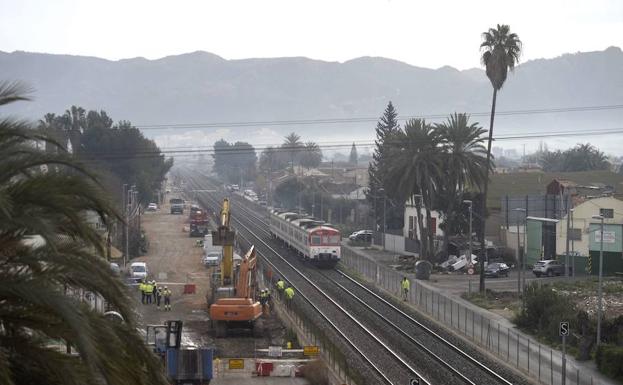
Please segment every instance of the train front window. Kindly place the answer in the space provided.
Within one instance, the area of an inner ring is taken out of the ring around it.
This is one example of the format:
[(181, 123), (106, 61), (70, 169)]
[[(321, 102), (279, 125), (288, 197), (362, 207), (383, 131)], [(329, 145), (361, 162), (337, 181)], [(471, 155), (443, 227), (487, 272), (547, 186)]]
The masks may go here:
[(329, 241), (330, 244), (333, 245), (339, 245), (340, 243), (340, 236), (338, 235), (331, 235)]
[(319, 236), (312, 236), (311, 239), (311, 244), (314, 245), (320, 245), (321, 243), (321, 237)]

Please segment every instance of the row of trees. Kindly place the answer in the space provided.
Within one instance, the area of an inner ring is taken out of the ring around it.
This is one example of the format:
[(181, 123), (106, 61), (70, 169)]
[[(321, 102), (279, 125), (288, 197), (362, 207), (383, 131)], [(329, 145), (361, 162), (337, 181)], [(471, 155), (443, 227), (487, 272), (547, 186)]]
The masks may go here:
[(115, 194), (121, 191), (121, 184), (136, 185), (141, 201), (146, 202), (153, 200), (154, 191), (159, 188), (163, 179), (173, 164), (173, 159), (166, 159), (154, 141), (145, 137), (138, 128), (134, 127), (129, 121), (122, 120), (115, 124), (105, 111), (87, 111), (81, 107), (73, 106), (60, 116), (49, 112), (38, 123), (38, 129), (55, 142), (45, 142), (45, 152), (52, 154), (68, 151), (75, 157), (88, 163), (102, 174), (102, 180), (110, 192)]
[(260, 156), (260, 161), (259, 166), (262, 171), (266, 173), (279, 170), (283, 170), (289, 167), (293, 172), (295, 164), (307, 168), (318, 167), (322, 161), (323, 156), (320, 146), (314, 142), (310, 141), (303, 143), (300, 136), (293, 132), (284, 138), (284, 142), (280, 146), (276, 147), (270, 146), (263, 150)]
[[(487, 161), (483, 135), (486, 131), (476, 123), (470, 123), (467, 114), (454, 114), (443, 123), (431, 124), (422, 119), (409, 119), (402, 129), (396, 121), (397, 112), (390, 102), (377, 125), (377, 138), (374, 159), (369, 168), (371, 188), (367, 198), (374, 200), (390, 198), (400, 202), (410, 202), (416, 206), (418, 214), (419, 237), (422, 255), (426, 258), (432, 258), (434, 231), (432, 224), (431, 210), (436, 209), (443, 213), (445, 233), (444, 249), (447, 250), (448, 236), (451, 230), (461, 228), (460, 224), (462, 216), (456, 215), (456, 211), (462, 210), (462, 200), (474, 198), (474, 192), (481, 190), (487, 178)], [(376, 207), (380, 207), (379, 202), (375, 202)]]
[(555, 151), (545, 151), (540, 154), (540, 162), (544, 171), (553, 172), (571, 172), (578, 171), (609, 170), (610, 164), (607, 160), (605, 154), (590, 144), (579, 144), (572, 148), (564, 151), (559, 150)]
[(252, 145), (246, 142), (237, 142), (231, 144), (222, 139), (214, 143), (214, 171), (223, 179), (229, 183), (239, 183), (242, 181), (255, 180), (256, 176), (256, 169), (257, 157), (255, 149)]

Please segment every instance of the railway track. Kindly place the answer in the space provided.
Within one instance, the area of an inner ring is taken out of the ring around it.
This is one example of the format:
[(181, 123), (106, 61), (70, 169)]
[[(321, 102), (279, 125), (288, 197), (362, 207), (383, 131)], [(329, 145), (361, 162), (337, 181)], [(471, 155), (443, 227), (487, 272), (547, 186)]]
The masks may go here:
[[(385, 383), (392, 384), (408, 383), (411, 378), (420, 378), (420, 383), (441, 384), (507, 384), (528, 382), (511, 373), (513, 380), (508, 380), (498, 373), (499, 369), (492, 369), (475, 358), (473, 353), (465, 351), (389, 301), (341, 271), (321, 271), (311, 268), (295, 258), (284, 258), (283, 254), (292, 256), (292, 251), (279, 246), (277, 241), (271, 240), (266, 225), (266, 217), (239, 200), (233, 199), (232, 204), (245, 220), (241, 221), (234, 215), (240, 233), (248, 242), (253, 244), (278, 273), (285, 277), (296, 286), (295, 291), (305, 297), (306, 302), (348, 342), (353, 350), (366, 361), (366, 365)], [(219, 204), (218, 199), (211, 196), (201, 197), (214, 207)], [(509, 370), (502, 370), (508, 378)]]

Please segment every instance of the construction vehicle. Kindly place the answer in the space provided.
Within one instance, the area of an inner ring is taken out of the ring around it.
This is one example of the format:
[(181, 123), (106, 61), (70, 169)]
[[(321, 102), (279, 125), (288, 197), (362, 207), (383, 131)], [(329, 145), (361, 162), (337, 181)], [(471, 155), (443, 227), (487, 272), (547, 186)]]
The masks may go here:
[(214, 348), (181, 347), (181, 341), (183, 324), (181, 320), (166, 321), (164, 325), (147, 325), (146, 330), (146, 344), (152, 348), (154, 353), (159, 356), (164, 366), (166, 376), (172, 384), (177, 384), (208, 385), (213, 375), (213, 364)]
[(208, 230), (209, 223), (209, 219), (207, 211), (203, 210), (198, 206), (192, 205), (190, 209), (189, 220), (189, 237), (203, 237), (207, 234)]
[(259, 329), (257, 323), (262, 314), (261, 304), (256, 299), (256, 277), (257, 259), (254, 245), (252, 246), (238, 265), (234, 267), (234, 254), (235, 232), (230, 226), (230, 209), (229, 200), (225, 197), (220, 215), (220, 224), (217, 230), (212, 232), (213, 245), (222, 246), (222, 257), (220, 265), (220, 274), (213, 275), (212, 287), (207, 296), (210, 318), (217, 337), (225, 337), (229, 329), (245, 329), (252, 330), (254, 335), (258, 334)]

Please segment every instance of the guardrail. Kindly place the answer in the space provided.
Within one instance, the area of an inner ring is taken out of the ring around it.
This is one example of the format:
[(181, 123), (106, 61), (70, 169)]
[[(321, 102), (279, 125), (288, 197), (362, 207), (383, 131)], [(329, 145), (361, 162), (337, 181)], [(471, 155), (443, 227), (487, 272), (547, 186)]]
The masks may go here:
[[(483, 311), (475, 305), (459, 301), (438, 291), (426, 283), (407, 276), (412, 284), (406, 301), (419, 310), (460, 334), (465, 338), (484, 348), (491, 354), (533, 378), (541, 384), (554, 385), (562, 384), (562, 357), (561, 353), (545, 345), (538, 343), (513, 329), (507, 327), (483, 315)], [(405, 274), (380, 264), (346, 247), (342, 247), (341, 265), (358, 274), (363, 278), (399, 298), (401, 287), (400, 282)], [(566, 372), (566, 385), (599, 385), (599, 379), (582, 373), (581, 369), (567, 359)]]

